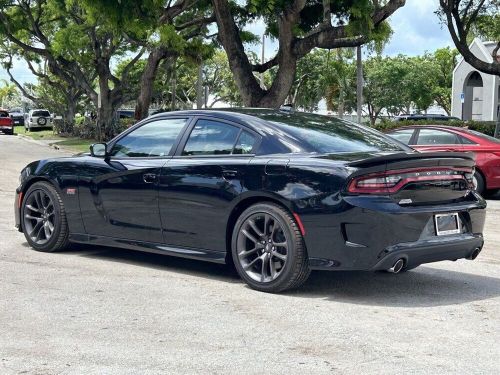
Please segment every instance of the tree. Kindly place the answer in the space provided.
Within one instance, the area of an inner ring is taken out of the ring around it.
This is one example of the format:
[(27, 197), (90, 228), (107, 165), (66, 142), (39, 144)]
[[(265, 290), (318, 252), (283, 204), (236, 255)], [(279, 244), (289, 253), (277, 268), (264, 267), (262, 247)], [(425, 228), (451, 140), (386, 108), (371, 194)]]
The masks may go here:
[[(239, 6), (237, 2), (225, 0), (213, 0), (214, 9), (218, 27), (218, 38), (227, 54), (233, 74), (244, 104), (248, 106), (276, 107), (283, 103), (293, 84), (298, 61), (316, 48), (323, 48), (327, 49), (356, 46), (387, 35), (389, 28), (385, 20), (398, 9), (405, 4), (405, 0), (373, 1), (366, 0), (320, 1), (293, 0), (283, 1), (248, 0), (245, 6)], [(252, 64), (245, 51), (239, 25), (246, 18), (263, 18), (268, 26), (266, 31), (279, 42), (277, 55), (263, 64)], [(265, 89), (261, 87), (253, 72), (264, 72), (276, 66), (276, 72), (271, 86)]]
[[(85, 8), (85, 4), (74, 0), (37, 0), (29, 1), (20, 0), (16, 1), (5, 1), (0, 10), (0, 32), (18, 49), (20, 54), (28, 62), (36, 58), (43, 59), (50, 73), (71, 87), (81, 89), (92, 101), (98, 110), (97, 133), (99, 138), (110, 137), (113, 133), (114, 114), (116, 110), (126, 98), (123, 97), (123, 88), (127, 86), (128, 72), (144, 53), (144, 49), (134, 45), (121, 34), (111, 27), (105, 14), (91, 14), (92, 8)], [(136, 53), (121, 77), (113, 76), (111, 69), (111, 61), (125, 53)], [(93, 81), (97, 78), (97, 87)]]
[[(440, 8), (438, 12), (447, 26), (453, 41), (460, 54), (464, 57), (464, 60), (478, 70), (489, 74), (500, 75), (500, 57), (498, 53), (500, 49), (500, 2), (497, 0), (440, 0)], [(496, 42), (497, 43), (491, 54), (491, 61), (485, 61), (473, 54), (469, 47), (470, 37), (473, 35), (483, 36)]]
[(234, 106), (242, 105), (242, 100), (230, 69), (226, 53), (222, 50), (217, 50), (214, 54), (204, 65), (205, 83), (208, 87), (211, 98), (209, 102), (207, 99), (208, 107), (212, 107), (219, 102), (224, 102)]
[(13, 106), (17, 106), (20, 104), (21, 100), (19, 92), (16, 86), (12, 84), (10, 84), (6, 81), (2, 79), (2, 86), (0, 86), (0, 98), (1, 108), (4, 108)]
[(407, 104), (402, 91), (402, 87), (407, 73), (407, 66), (402, 56), (394, 58), (387, 57), (383, 58), (378, 56), (367, 60), (363, 63), (364, 83), (364, 100), (371, 123), (373, 126), (384, 109), (390, 113), (396, 113), (402, 110)]
[(356, 67), (353, 52), (348, 49), (337, 49), (330, 64), (326, 80), (327, 85), (326, 94), (326, 99), (327, 109), (333, 111), (336, 109), (338, 116), (342, 118), (345, 111), (351, 112), (356, 109), (357, 100), (356, 85), (357, 81), (356, 72)]
[(154, 89), (154, 84), (161, 62), (167, 59), (174, 59), (181, 56), (189, 56), (199, 62), (209, 56), (211, 52), (202, 39), (208, 32), (207, 26), (216, 19), (210, 14), (210, 0), (180, 0), (174, 1), (152, 0), (83, 0), (86, 5), (95, 15), (106, 14), (109, 22), (115, 30), (120, 30), (133, 43), (142, 47), (147, 51), (148, 55), (143, 64), (143, 69), (139, 84), (139, 91), (137, 97), (135, 116), (138, 120), (148, 116), (148, 110), (151, 102)]
[[(79, 87), (75, 85), (73, 80), (69, 80), (62, 79), (48, 71), (45, 61), (38, 56), (32, 53), (24, 51), (13, 44), (8, 42), (0, 42), (2, 64), (14, 85), (25, 97), (40, 107), (47, 108), (57, 113), (62, 115), (63, 125), (60, 130), (64, 132), (68, 132), (72, 129), (77, 108), (78, 102), (82, 96), (83, 90)], [(13, 64), (13, 60), (15, 56), (22, 58), (31, 72), (38, 79), (38, 85), (29, 85), (30, 87), (21, 84), (14, 76), (11, 71)], [(32, 88), (37, 87), (36, 93)]]
[(435, 102), (445, 110), (449, 116), (451, 113), (451, 91), (453, 70), (457, 62), (458, 50), (447, 47), (445, 48), (437, 49), (429, 58), (431, 59), (433, 66), (432, 79), (432, 94)]
[(296, 108), (302, 108), (308, 111), (313, 111), (318, 109), (318, 104), (325, 96), (326, 88), (327, 84), (326, 77), (330, 68), (328, 56), (328, 51), (316, 49), (303, 58), (298, 61), (294, 80), (288, 98), (287, 103), (293, 104)]

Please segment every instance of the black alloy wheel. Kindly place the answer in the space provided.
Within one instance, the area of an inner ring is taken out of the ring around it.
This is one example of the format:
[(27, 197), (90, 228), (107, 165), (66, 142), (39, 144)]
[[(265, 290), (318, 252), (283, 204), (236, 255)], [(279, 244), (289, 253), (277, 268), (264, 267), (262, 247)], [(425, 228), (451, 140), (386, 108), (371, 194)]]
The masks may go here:
[(30, 187), (26, 193), (23, 200), (21, 213), (22, 217), (22, 226), (25, 237), (28, 242), (35, 250), (49, 252), (61, 250), (68, 246), (68, 227), (63, 203), (58, 193), (53, 186), (48, 183), (42, 182), (37, 182)]
[(306, 249), (301, 232), (294, 218), (287, 210), (273, 203), (263, 203), (252, 206), (243, 212), (236, 223), (233, 233), (232, 250), (233, 258), (237, 272), (247, 283), (251, 287), (260, 291), (273, 292), (279, 292), (300, 286), (306, 280), (310, 273)]

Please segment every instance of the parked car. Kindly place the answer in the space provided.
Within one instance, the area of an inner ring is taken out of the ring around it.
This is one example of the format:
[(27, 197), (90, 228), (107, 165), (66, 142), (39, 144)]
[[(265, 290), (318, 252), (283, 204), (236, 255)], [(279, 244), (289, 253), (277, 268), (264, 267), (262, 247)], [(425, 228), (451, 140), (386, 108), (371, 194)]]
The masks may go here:
[(13, 120), (15, 126), (18, 125), (24, 125), (24, 116), (25, 116), (24, 112), (22, 108), (13, 108), (9, 110), (9, 114), (10, 116)]
[(268, 292), (278, 292), (301, 285), (312, 270), (386, 270), (397, 273), (428, 262), (476, 258), (482, 248), (486, 201), (472, 189), (474, 155), (463, 153), (436, 152), (423, 154), (373, 129), (331, 117), (288, 111), (256, 109), (233, 109), (225, 111), (199, 110), (172, 112), (152, 116), (133, 126), (109, 142), (93, 144), (88, 154), (32, 162), (22, 170), (15, 198), (15, 223), (34, 250), (51, 252), (63, 249), (71, 242), (96, 244), (184, 257), (234, 265), (241, 278), (253, 288)]
[(1, 110), (0, 108), (0, 132), (1, 130), (4, 134), (8, 134), (11, 135), (15, 132), (13, 130), (14, 124), (14, 123), (8, 112), (5, 110)]
[(397, 116), (392, 120), (396, 122), (401, 121), (426, 121), (424, 120), (431, 121), (446, 121), (455, 120), (460, 121), (460, 119), (456, 117), (443, 115), (441, 114), (412, 114), (408, 115), (405, 115)]
[(481, 194), (490, 193), (494, 192), (500, 188), (500, 140), (478, 132), (464, 128), (445, 126), (422, 126), (407, 126), (388, 132), (388, 135), (406, 144), (419, 151), (447, 151), (474, 152), (476, 159), (476, 163), (474, 177), (474, 185), (477, 191)]
[(131, 109), (119, 109), (117, 112), (118, 117), (121, 119), (125, 119), (134, 118), (135, 114), (135, 110)]
[(52, 116), (48, 110), (40, 109), (34, 109), (29, 112), (25, 121), (24, 125), (26, 130), (29, 131), (35, 128), (40, 128), (53, 127), (53, 120)]

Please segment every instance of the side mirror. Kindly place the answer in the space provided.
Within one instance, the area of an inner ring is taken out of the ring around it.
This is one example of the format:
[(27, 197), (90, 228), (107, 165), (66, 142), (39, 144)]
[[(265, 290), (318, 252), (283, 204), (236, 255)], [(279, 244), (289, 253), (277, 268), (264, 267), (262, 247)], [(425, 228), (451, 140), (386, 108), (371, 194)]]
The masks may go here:
[(95, 157), (99, 157), (103, 158), (107, 156), (108, 156), (107, 149), (107, 145), (104, 143), (95, 143), (90, 146), (90, 150), (91, 156)]

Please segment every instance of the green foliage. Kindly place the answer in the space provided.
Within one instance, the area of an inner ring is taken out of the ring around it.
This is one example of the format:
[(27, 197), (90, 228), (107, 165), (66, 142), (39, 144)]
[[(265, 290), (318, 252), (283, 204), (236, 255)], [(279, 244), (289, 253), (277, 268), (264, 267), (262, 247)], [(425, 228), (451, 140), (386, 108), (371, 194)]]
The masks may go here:
[(211, 98), (208, 103), (209, 108), (219, 102), (225, 102), (232, 106), (238, 106), (242, 105), (242, 100), (238, 90), (231, 71), (229, 67), (227, 56), (223, 50), (217, 50), (209, 60), (205, 62), (204, 68), (206, 83), (208, 85)]
[(1, 108), (5, 108), (14, 107), (20, 106), (21, 102), (21, 96), (19, 91), (15, 85), (11, 84), (4, 80), (2, 80), (2, 84), (0, 87), (0, 104)]
[(458, 51), (449, 47), (438, 49), (431, 55), (427, 56), (433, 65), (432, 70), (427, 73), (432, 77), (430, 89), (432, 90), (432, 94), (435, 101), (439, 105), (449, 114), (451, 114), (451, 94), (453, 70), (457, 62)]
[[(473, 25), (473, 34), (485, 40), (500, 41), (500, 12), (495, 14), (483, 14), (478, 16), (475, 23)], [(497, 7), (497, 11), (499, 10)]]

